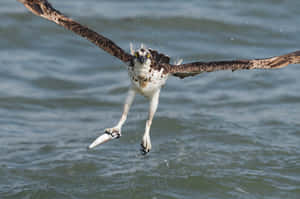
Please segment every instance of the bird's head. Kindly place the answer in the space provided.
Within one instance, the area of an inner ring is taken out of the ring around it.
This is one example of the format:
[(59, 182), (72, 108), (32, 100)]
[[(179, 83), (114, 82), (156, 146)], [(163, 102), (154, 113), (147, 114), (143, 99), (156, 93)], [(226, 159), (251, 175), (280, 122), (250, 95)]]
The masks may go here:
[(139, 64), (145, 65), (143, 64), (150, 65), (151, 63), (151, 58), (152, 56), (149, 50), (145, 48), (141, 47), (141, 48), (134, 52), (134, 59), (136, 63), (141, 63)]

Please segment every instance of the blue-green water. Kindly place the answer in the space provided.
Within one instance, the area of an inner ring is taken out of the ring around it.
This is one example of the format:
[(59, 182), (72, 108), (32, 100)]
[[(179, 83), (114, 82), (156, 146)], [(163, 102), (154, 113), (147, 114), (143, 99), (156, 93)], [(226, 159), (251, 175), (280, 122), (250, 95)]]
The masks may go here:
[[(136, 98), (123, 131), (123, 138), (105, 144), (90, 152), (85, 148), (108, 127), (112, 127), (119, 119), (129, 83), (126, 70), (123, 64), (83, 39), (56, 25), (31, 14), (17, 1), (1, 0), (0, 9), (0, 199), (35, 199), (136, 198), (159, 199), (232, 198), (251, 199), (262, 198), (279, 199), (283, 198), (298, 199), (300, 195), (300, 66), (296, 65), (278, 70), (223, 72), (204, 74), (182, 80), (170, 78), (161, 94), (160, 103), (151, 129), (152, 151), (146, 156), (142, 156), (139, 151), (148, 109), (148, 102), (142, 97)], [(128, 51), (131, 41), (137, 46), (141, 43), (166, 53), (174, 58), (183, 58), (185, 62), (200, 60), (224, 60), (275, 56), (300, 49), (299, 25), (300, 11), (300, 0), (283, 1), (279, 0), (176, 1), (109, 1), (51, 0), (54, 6), (62, 12), (112, 39)]]

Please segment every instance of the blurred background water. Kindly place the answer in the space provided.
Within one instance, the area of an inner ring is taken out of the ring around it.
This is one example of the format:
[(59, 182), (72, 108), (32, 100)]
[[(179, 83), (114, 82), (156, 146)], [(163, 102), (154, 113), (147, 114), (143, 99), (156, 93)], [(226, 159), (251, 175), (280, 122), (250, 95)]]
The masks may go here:
[[(108, 127), (112, 127), (119, 119), (129, 83), (126, 70), (122, 63), (76, 35), (56, 25), (31, 14), (17, 1), (1, 0), (0, 7), (0, 157), (0, 199), (91, 198), (147, 198), (151, 199), (244, 198), (248, 199), (261, 198), (300, 198), (300, 65), (295, 65), (279, 70), (244, 71), (208, 73), (182, 80), (170, 77), (161, 95), (159, 107), (151, 131), (153, 150), (146, 156), (142, 156), (139, 151), (149, 104), (143, 97), (137, 97), (124, 127), (122, 138), (105, 144), (90, 152), (85, 148)], [(110, 38), (128, 51), (130, 41), (137, 46), (143, 43), (150, 47), (166, 53), (174, 58), (183, 58), (184, 62), (266, 57), (283, 54), (300, 49), (299, 0), (256, 0), (186, 1), (172, 0), (155, 1), (115, 0), (64, 1), (51, 0), (55, 8)]]

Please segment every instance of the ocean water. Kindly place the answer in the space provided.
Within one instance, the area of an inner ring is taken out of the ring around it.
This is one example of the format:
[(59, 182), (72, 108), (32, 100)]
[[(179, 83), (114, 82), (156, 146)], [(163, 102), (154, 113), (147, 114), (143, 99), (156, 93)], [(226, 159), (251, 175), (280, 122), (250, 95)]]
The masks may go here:
[[(120, 139), (106, 143), (92, 150), (85, 149), (106, 128), (114, 126), (120, 117), (129, 84), (126, 67), (119, 61), (78, 36), (52, 23), (31, 14), (18, 1), (1, 0), (0, 9), (0, 199), (82, 199), (89, 198), (184, 199), (207, 198), (225, 199), (230, 198), (252, 199), (261, 198), (279, 199), (283, 198), (298, 199), (300, 192), (300, 64), (277, 70), (227, 71), (206, 73), (182, 80), (171, 76), (161, 94), (160, 103), (151, 128), (152, 151), (144, 157), (139, 151), (148, 109), (148, 100), (138, 95), (122, 131), (123, 135)], [(55, 8), (110, 38), (127, 51), (131, 41), (136, 47), (142, 43), (169, 55), (174, 59), (183, 58), (185, 62), (240, 59), (267, 57), (300, 50), (299, 0), (261, 0), (184, 1), (175, 0), (155, 1), (115, 0), (64, 1), (51, 0)]]

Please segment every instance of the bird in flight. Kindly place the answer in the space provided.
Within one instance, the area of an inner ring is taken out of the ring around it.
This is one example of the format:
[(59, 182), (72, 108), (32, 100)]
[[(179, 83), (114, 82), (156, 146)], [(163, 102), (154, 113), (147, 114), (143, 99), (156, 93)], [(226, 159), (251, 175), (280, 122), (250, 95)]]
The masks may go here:
[(122, 127), (125, 122), (131, 105), (137, 93), (143, 95), (150, 101), (149, 112), (144, 134), (141, 142), (142, 152), (145, 154), (151, 150), (150, 129), (159, 101), (160, 90), (166, 82), (169, 76), (175, 76), (181, 78), (197, 75), (204, 72), (212, 72), (222, 70), (230, 70), (232, 71), (246, 69), (270, 69), (281, 68), (291, 64), (300, 64), (300, 51), (296, 51), (288, 54), (268, 58), (247, 60), (222, 61), (206, 62), (197, 62), (182, 64), (182, 60), (176, 62), (172, 64), (169, 57), (155, 50), (149, 49), (142, 45), (139, 49), (134, 49), (131, 44), (129, 53), (121, 48), (109, 39), (64, 15), (53, 7), (47, 0), (17, 0), (20, 2), (34, 14), (54, 22), (75, 33), (87, 39), (103, 50), (119, 59), (127, 65), (128, 72), (131, 83), (123, 109), (122, 115), (119, 121), (114, 127), (105, 129), (104, 134), (100, 135), (88, 148), (93, 148), (103, 143), (120, 137)]

